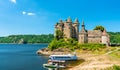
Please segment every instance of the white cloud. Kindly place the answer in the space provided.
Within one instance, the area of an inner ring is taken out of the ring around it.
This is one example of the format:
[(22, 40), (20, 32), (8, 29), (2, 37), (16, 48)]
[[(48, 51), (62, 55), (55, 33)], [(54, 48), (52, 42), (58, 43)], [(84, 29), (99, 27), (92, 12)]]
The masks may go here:
[(22, 14), (25, 15), (26, 13), (27, 12), (23, 11)]
[(9, 0), (13, 3), (16, 4), (16, 0)]
[(35, 13), (23, 11), (22, 10), (22, 14), (25, 15), (32, 16), (37, 15)]
[(30, 16), (32, 16), (36, 14), (34, 13), (29, 12), (29, 13), (26, 14)]

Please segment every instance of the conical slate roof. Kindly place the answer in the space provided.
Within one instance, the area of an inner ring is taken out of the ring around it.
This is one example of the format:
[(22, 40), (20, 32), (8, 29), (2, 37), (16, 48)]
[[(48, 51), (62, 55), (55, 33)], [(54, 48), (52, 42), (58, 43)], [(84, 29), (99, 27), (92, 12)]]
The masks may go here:
[(62, 23), (62, 19), (60, 19), (59, 23)]
[(70, 19), (70, 15), (67, 20), (67, 22), (72, 22), (71, 17)]
[(87, 30), (85, 28), (84, 21), (82, 21), (82, 28), (80, 32), (80, 34), (86, 34), (87, 32)]
[(75, 23), (79, 23), (78, 18), (76, 18), (74, 22)]

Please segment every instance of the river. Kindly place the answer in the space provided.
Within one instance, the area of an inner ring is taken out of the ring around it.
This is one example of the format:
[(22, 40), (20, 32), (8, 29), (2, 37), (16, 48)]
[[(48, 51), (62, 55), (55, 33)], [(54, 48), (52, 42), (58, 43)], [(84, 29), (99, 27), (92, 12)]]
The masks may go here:
[(48, 57), (46, 56), (41, 56), (36, 54), (36, 52), (37, 50), (48, 46), (48, 44), (0, 44), (0, 70), (48, 70), (42, 67), (43, 63), (47, 63)]

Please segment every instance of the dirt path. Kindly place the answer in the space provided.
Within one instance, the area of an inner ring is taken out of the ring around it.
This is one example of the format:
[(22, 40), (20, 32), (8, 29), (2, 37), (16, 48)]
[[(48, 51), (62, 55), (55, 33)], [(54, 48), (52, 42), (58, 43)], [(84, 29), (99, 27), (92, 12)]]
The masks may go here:
[(104, 54), (109, 54), (113, 52), (118, 51), (120, 48), (116, 47), (116, 50), (112, 51), (110, 51)]
[(84, 53), (86, 54), (77, 54), (79, 57), (85, 59), (85, 60), (86, 61), (81, 64), (77, 66), (70, 69), (71, 70), (101, 70), (106, 68), (109, 67), (113, 66), (115, 64), (116, 65), (120, 65), (120, 61), (112, 60), (112, 57), (107, 54), (97, 55), (92, 54), (88, 53)]

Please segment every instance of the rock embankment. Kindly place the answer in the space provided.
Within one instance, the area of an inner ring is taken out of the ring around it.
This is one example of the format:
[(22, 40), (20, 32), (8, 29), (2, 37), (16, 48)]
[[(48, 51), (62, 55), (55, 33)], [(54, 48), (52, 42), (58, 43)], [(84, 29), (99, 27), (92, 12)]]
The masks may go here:
[(47, 48), (44, 48), (39, 50), (38, 49), (37, 54), (46, 55), (59, 54), (68, 54), (72, 53), (72, 51), (66, 48), (59, 48), (52, 51)]

